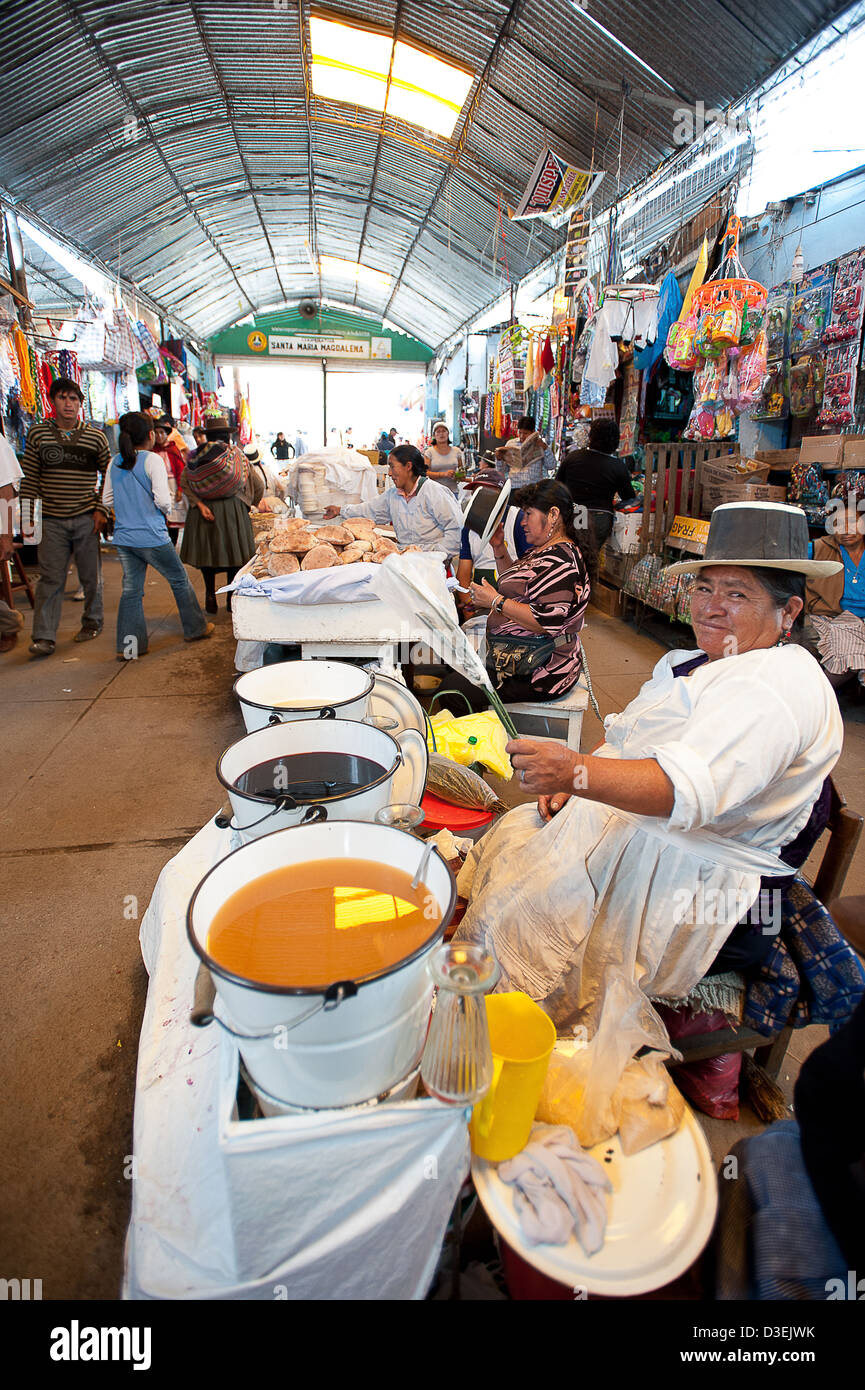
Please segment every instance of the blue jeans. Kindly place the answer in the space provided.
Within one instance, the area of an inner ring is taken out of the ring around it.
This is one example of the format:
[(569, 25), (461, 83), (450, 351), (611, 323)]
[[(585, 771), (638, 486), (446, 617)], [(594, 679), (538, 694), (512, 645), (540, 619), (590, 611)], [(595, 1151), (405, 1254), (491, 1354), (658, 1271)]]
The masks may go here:
[(173, 592), (185, 637), (191, 639), (201, 636), (208, 624), (177, 551), (167, 541), (164, 545), (148, 548), (117, 547), (123, 570), (123, 581), (117, 619), (117, 654), (132, 656), (144, 654), (148, 647), (148, 637), (142, 599), (145, 576), (149, 564), (168, 581)]

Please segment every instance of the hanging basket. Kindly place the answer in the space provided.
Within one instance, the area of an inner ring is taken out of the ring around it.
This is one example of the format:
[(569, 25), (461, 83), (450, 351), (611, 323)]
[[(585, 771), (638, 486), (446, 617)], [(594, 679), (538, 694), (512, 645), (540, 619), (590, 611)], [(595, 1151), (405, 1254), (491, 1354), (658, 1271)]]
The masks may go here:
[(707, 311), (717, 311), (732, 307), (740, 311), (746, 302), (751, 308), (761, 308), (766, 304), (767, 288), (747, 277), (738, 255), (738, 242), (741, 229), (741, 220), (734, 216), (728, 222), (724, 240), (730, 239), (731, 244), (714, 276), (706, 281), (693, 295), (692, 305), (698, 316)]

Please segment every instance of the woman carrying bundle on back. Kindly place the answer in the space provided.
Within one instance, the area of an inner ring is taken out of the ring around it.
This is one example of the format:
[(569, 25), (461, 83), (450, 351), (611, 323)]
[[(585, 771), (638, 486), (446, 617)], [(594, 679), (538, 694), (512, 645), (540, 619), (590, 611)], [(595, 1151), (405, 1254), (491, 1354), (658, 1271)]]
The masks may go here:
[(115, 516), (114, 540), (123, 570), (123, 582), (117, 620), (117, 660), (131, 660), (147, 653), (148, 635), (142, 600), (145, 576), (148, 564), (169, 581), (187, 642), (210, 637), (215, 625), (207, 623), (185, 570), (169, 536), (166, 517), (172, 505), (164, 460), (154, 452), (154, 422), (150, 416), (132, 412), (120, 418), (119, 454), (113, 458), (106, 477), (102, 499), (102, 508), (113, 509)]
[[(236, 445), (212, 441), (191, 455), (181, 479), (182, 490), (189, 503), (189, 511), (181, 546), (181, 560), (203, 571), (205, 587), (205, 609), (209, 614), (217, 611), (216, 574), (224, 571), (230, 584), (238, 570), (254, 555), (256, 547), (248, 511), (256, 498), (250, 489), (248, 460)], [(229, 594), (227, 606), (230, 610), (231, 598)]]

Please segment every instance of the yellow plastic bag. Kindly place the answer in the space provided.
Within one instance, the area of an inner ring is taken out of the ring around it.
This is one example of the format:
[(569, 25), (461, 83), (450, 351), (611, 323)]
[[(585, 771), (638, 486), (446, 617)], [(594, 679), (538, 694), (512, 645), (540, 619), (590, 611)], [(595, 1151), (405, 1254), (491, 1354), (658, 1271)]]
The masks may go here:
[(505, 750), (508, 736), (498, 717), (492, 710), (481, 713), (455, 717), (446, 708), (431, 717), (432, 731), (427, 731), (429, 751), (436, 751), (464, 766), (479, 762), (505, 780), (510, 780), (513, 774), (510, 760)]

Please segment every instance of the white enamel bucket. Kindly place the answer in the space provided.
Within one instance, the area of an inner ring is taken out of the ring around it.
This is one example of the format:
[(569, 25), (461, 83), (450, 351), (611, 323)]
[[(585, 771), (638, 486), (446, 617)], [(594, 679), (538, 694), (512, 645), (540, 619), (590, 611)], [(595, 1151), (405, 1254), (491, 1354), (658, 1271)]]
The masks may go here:
[(319, 718), (361, 721), (366, 717), (376, 678), (368, 672), (343, 662), (311, 660), (296, 660), (264, 666), (240, 676), (235, 680), (233, 688), (239, 702), (247, 731), (253, 732), (272, 723)]
[[(374, 820), (377, 812), (394, 801), (420, 805), (426, 781), (428, 754), (425, 737), (413, 729), (403, 730), (395, 737), (370, 725), (342, 720), (305, 720), (267, 726), (241, 739), (224, 752), (217, 764), (217, 777), (228, 792), (233, 812), (233, 827), (244, 841), (314, 820)], [(236, 784), (241, 775), (260, 763), (293, 755), (319, 752), (335, 752), (370, 759), (384, 769), (377, 780), (341, 796), (317, 797), (304, 802), (274, 802), (274, 798), (241, 791)], [(229, 823), (219, 817), (217, 823), (224, 828)]]
[(194, 950), (209, 969), (215, 983), (216, 1004), (209, 1016), (234, 1034), (250, 1080), (272, 1106), (327, 1108), (354, 1105), (381, 1095), (403, 1081), (418, 1064), (424, 1046), (432, 997), (432, 981), (425, 965), (450, 920), (456, 899), (456, 885), (451, 871), (435, 850), (430, 855), (422, 877), (429, 893), (429, 937), (418, 947), (378, 975), (332, 982), (327, 988), (312, 989), (262, 984), (237, 976), (218, 964), (207, 950), (207, 936), (215, 915), (232, 894), (272, 870), (316, 860), (342, 858), (389, 865), (414, 875), (427, 848), (420, 840), (398, 829), (352, 821), (327, 822), (278, 832), (254, 840), (225, 857), (202, 880), (192, 896), (187, 915), (187, 932)]

